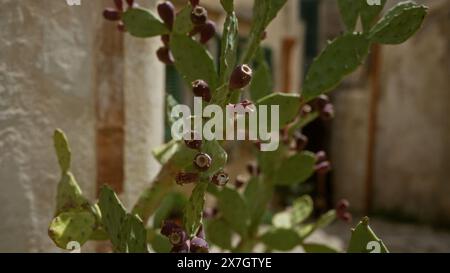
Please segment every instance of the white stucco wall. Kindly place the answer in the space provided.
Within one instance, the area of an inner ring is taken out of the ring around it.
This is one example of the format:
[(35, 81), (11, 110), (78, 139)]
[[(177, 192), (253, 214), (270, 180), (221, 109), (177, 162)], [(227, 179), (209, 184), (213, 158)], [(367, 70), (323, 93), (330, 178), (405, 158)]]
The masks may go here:
[[(159, 38), (145, 39), (139, 39), (127, 36), (125, 40), (125, 94), (125, 167), (125, 183), (124, 187), (125, 201), (130, 208), (135, 203), (143, 189), (148, 186), (158, 172), (160, 165), (151, 155), (151, 151), (164, 142), (165, 84), (164, 79), (165, 71), (164, 67), (157, 59), (155, 52), (161, 45)], [(153, 6), (158, 1), (152, 0), (150, 6)]]
[[(47, 235), (48, 224), (54, 212), (56, 188), (59, 177), (59, 171), (53, 149), (52, 136), (54, 128), (61, 128), (67, 133), (73, 152), (73, 171), (84, 192), (91, 200), (95, 200), (96, 178), (95, 113), (96, 61), (98, 46), (98, 32), (101, 28), (103, 1), (82, 1), (82, 5), (70, 7), (62, 0), (0, 0), (0, 102), (0, 252), (44, 252), (57, 250)], [(162, 141), (163, 77), (163, 66), (155, 62), (154, 51), (159, 43), (155, 39), (144, 41), (126, 37), (125, 42), (125, 65), (129, 70), (124, 74), (125, 112), (126, 116), (125, 171), (125, 201), (135, 201), (138, 190), (142, 188), (156, 172), (157, 164), (152, 160), (150, 150)], [(147, 4), (154, 5), (156, 1), (147, 1)]]
[(81, 7), (68, 7), (64, 1), (2, 0), (0, 12), (0, 215), (0, 251), (46, 251), (55, 249), (47, 234), (47, 227), (53, 213), (56, 187), (59, 176), (56, 158), (53, 151), (52, 136), (54, 128), (61, 128), (66, 131), (73, 149), (73, 170), (87, 195), (93, 198), (95, 186), (95, 132), (94, 95), (92, 91), (93, 81), (93, 66), (92, 57), (94, 53), (95, 27), (101, 19), (96, 13), (100, 7), (98, 1), (85, 1)]

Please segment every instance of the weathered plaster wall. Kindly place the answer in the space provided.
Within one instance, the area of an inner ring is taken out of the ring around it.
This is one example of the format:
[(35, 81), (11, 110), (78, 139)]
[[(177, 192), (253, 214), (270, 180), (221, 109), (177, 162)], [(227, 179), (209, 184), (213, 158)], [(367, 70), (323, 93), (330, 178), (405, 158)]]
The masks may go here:
[(47, 226), (53, 212), (56, 186), (59, 175), (51, 137), (54, 129), (59, 127), (66, 131), (74, 151), (73, 170), (87, 195), (93, 198), (95, 189), (94, 104), (92, 88), (94, 67), (93, 62), (95, 34), (95, 27), (101, 19), (96, 13), (100, 7), (98, 1), (85, 1), (81, 7), (68, 7), (64, 1), (2, 0), (0, 12), (0, 200), (0, 251), (43, 251), (54, 250), (53, 243), (47, 238)]
[[(379, 103), (375, 152), (374, 201), (374, 211), (390, 214), (395, 217), (406, 217), (424, 221), (449, 224), (450, 214), (450, 175), (449, 161), (450, 151), (450, 122), (448, 111), (450, 104), (450, 83), (448, 74), (450, 70), (449, 17), (449, 1), (431, 0), (422, 2), (430, 6), (429, 14), (422, 29), (410, 40), (401, 45), (382, 47), (381, 93)], [(360, 71), (353, 75), (335, 94), (336, 110), (337, 116), (333, 124), (332, 149), (332, 158), (334, 166), (334, 186), (336, 199), (346, 197), (351, 200), (354, 211), (362, 211), (364, 207), (365, 164), (367, 159), (368, 107), (370, 84)]]
[[(62, 0), (0, 0), (0, 97), (0, 252), (26, 252), (57, 251), (47, 234), (48, 224), (52, 217), (59, 172), (51, 138), (54, 129), (60, 127), (67, 133), (73, 152), (73, 171), (86, 195), (94, 201), (96, 192), (96, 107), (102, 103), (95, 101), (95, 89), (102, 86), (97, 80), (108, 78), (98, 74), (109, 69), (99, 69), (98, 65), (101, 60), (99, 56), (102, 22), (101, 12), (106, 1), (92, 1), (82, 0), (82, 5), (70, 7)], [(144, 41), (127, 37), (124, 43), (125, 51), (124, 55), (125, 71), (123, 75), (125, 108), (125, 184), (124, 201), (130, 205), (137, 197), (137, 192), (148, 183), (158, 167), (151, 157), (151, 149), (161, 143), (163, 128), (163, 66), (155, 61), (154, 52), (159, 42), (157, 38)], [(145, 3), (152, 6), (157, 2), (152, 0)], [(82, 251), (94, 250), (88, 247)]]
[(450, 91), (449, 65), (450, 61), (450, 2), (442, 7), (430, 9), (430, 13), (422, 29), (411, 39), (403, 45), (383, 48), (382, 92), (380, 100), (378, 132), (377, 136), (375, 202), (376, 208), (413, 216), (428, 221), (450, 222), (450, 185), (448, 155), (450, 151), (449, 117)]
[[(125, 202), (130, 206), (136, 202), (141, 191), (148, 186), (159, 170), (160, 164), (155, 160), (151, 154), (151, 150), (155, 148), (164, 141), (164, 111), (165, 107), (164, 86), (164, 67), (157, 59), (155, 53), (158, 48), (161, 44), (159, 38), (154, 38), (145, 40), (133, 38), (128, 36), (125, 40), (125, 54), (126, 58), (125, 65), (125, 129), (126, 133), (125, 140)], [(152, 0), (151, 5), (153, 5), (158, 1)]]

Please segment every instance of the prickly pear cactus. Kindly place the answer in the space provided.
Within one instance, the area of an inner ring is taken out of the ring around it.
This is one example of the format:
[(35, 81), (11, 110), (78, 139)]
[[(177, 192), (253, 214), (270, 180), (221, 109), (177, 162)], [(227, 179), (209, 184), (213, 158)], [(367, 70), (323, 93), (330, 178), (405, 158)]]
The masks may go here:
[[(337, 0), (346, 30), (342, 35), (331, 41), (309, 67), (301, 92), (287, 94), (273, 91), (272, 75), (261, 44), (268, 26), (288, 0), (255, 0), (248, 42), (241, 53), (239, 49), (239, 23), (233, 0), (220, 0), (225, 16), (217, 61), (204, 45), (217, 34), (215, 24), (208, 18), (206, 9), (196, 1), (184, 1), (188, 4), (177, 12), (169, 0), (158, 4), (158, 15), (148, 10), (136, 7), (133, 1), (114, 1), (115, 7), (104, 11), (105, 18), (116, 23), (119, 30), (140, 38), (161, 36), (162, 46), (155, 54), (165, 65), (173, 65), (194, 93), (202, 98), (205, 105), (214, 104), (222, 109), (232, 106), (279, 106), (280, 143), (274, 151), (262, 152), (263, 139), (251, 142), (256, 161), (247, 167), (249, 179), (231, 184), (225, 171), (228, 158), (225, 148), (228, 141), (170, 141), (153, 151), (154, 158), (163, 166), (151, 186), (143, 192), (130, 214), (126, 211), (116, 194), (108, 186), (101, 189), (98, 206), (92, 205), (83, 195), (70, 169), (71, 153), (64, 132), (56, 130), (54, 140), (62, 177), (58, 185), (56, 212), (49, 228), (49, 236), (61, 248), (74, 241), (84, 244), (87, 240), (110, 240), (115, 252), (148, 252), (147, 244), (156, 252), (208, 252), (208, 242), (230, 252), (252, 252), (256, 245), (264, 245), (267, 251), (289, 251), (300, 247), (306, 252), (334, 253), (338, 251), (326, 245), (308, 243), (305, 241), (311, 234), (338, 219), (349, 222), (348, 202), (343, 202), (316, 219), (312, 219), (313, 199), (307, 195), (297, 198), (285, 209), (268, 213), (268, 208), (277, 186), (296, 187), (313, 177), (314, 173), (325, 175), (332, 167), (324, 152), (312, 153), (305, 150), (308, 139), (302, 132), (304, 127), (317, 119), (328, 120), (334, 116), (333, 106), (325, 94), (332, 91), (347, 76), (363, 64), (373, 44), (397, 44), (408, 40), (422, 25), (427, 9), (410, 1), (400, 3), (382, 16), (386, 0), (381, 0), (379, 5), (372, 5), (366, 0)], [(368, 218), (364, 218), (353, 231), (348, 252), (388, 252), (386, 247), (368, 225)], [(217, 200), (216, 212), (206, 217), (205, 198), (209, 194)], [(189, 198), (174, 198), (177, 188), (188, 184), (194, 184)], [(168, 96), (166, 106), (168, 124), (172, 126), (176, 121), (170, 114), (173, 107), (178, 104), (173, 97)], [(153, 226), (146, 228), (146, 224), (153, 215)], [(173, 210), (177, 210), (178, 218), (171, 220)], [(357, 29), (359, 19), (363, 28)], [(192, 116), (193, 119), (212, 118)], [(240, 238), (236, 244), (233, 238)]]
[(107, 232), (116, 252), (135, 253), (145, 253), (148, 251), (147, 246), (147, 232), (141, 219), (134, 215), (128, 214), (117, 196), (112, 189), (106, 186), (101, 189), (99, 200), (99, 205), (102, 215), (102, 219), (103, 225), (106, 231)]
[(410, 2), (402, 2), (390, 10), (383, 19), (379, 22), (370, 30), (369, 37), (373, 42), (377, 42), (383, 44), (399, 44), (404, 42), (410, 38), (421, 26), (426, 15), (426, 7)]
[(387, 248), (383, 242), (374, 232), (369, 225), (369, 218), (365, 216), (353, 230), (352, 228), (352, 234), (349, 246), (347, 252), (350, 253), (387, 253), (389, 252)]
[(50, 224), (48, 231), (50, 237), (58, 247), (66, 249), (68, 243), (74, 241), (82, 245), (90, 238), (91, 234), (99, 228), (99, 216), (97, 208), (91, 205), (88, 200), (84, 197), (80, 188), (73, 175), (70, 171), (71, 161), (71, 151), (65, 134), (60, 130), (54, 131), (54, 145), (61, 170), (61, 179), (58, 185), (57, 192), (55, 217)]

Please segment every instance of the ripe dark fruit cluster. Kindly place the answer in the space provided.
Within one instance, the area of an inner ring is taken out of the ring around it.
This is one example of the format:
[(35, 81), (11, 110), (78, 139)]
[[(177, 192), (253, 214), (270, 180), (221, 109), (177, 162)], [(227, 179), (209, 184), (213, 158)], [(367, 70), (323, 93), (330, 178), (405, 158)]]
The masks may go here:
[(209, 245), (205, 240), (205, 236), (203, 231), (203, 227), (200, 228), (196, 236), (189, 240), (188, 236), (185, 230), (180, 226), (176, 223), (172, 221), (165, 221), (161, 229), (161, 234), (167, 237), (172, 245), (171, 253), (209, 253)]
[(206, 171), (210, 168), (212, 163), (212, 159), (208, 154), (204, 153), (200, 153), (196, 155), (194, 159), (194, 165), (198, 170), (202, 171)]
[(163, 63), (167, 65), (171, 65), (174, 64), (174, 58), (169, 48), (165, 46), (160, 48), (157, 51), (157, 56), (159, 60)]
[(338, 219), (347, 223), (351, 223), (352, 221), (352, 215), (348, 210), (350, 206), (349, 202), (345, 199), (341, 199), (336, 205), (336, 215)]
[(165, 221), (161, 229), (161, 234), (167, 237), (172, 245), (172, 249), (171, 252), (174, 253), (188, 253), (189, 251), (189, 243), (187, 234), (183, 229), (183, 228), (176, 223), (172, 221)]
[(180, 172), (176, 175), (175, 180), (178, 185), (182, 185), (195, 183), (199, 180), (199, 176), (197, 173), (187, 172)]
[(213, 21), (209, 20), (207, 20), (207, 22), (199, 27), (200, 39), (200, 43), (205, 44), (213, 38), (216, 33), (216, 25)]
[(191, 20), (194, 25), (196, 25), (196, 26), (205, 24), (208, 18), (208, 14), (207, 10), (204, 7), (197, 5), (193, 8), (193, 10), (191, 14)]
[(192, 90), (195, 96), (200, 97), (202, 97), (204, 101), (209, 102), (211, 101), (211, 91), (209, 86), (205, 81), (201, 80), (197, 80), (192, 83)]
[(240, 65), (233, 70), (235, 71), (232, 72), (229, 84), (230, 89), (235, 90), (241, 89), (245, 87), (252, 81), (253, 72), (252, 70), (248, 65), (244, 64)]
[(159, 4), (158, 3), (157, 10), (160, 17), (169, 29), (172, 30), (175, 18), (175, 9), (173, 4), (169, 1), (166, 1)]
[(216, 185), (221, 187), (226, 185), (229, 181), (229, 175), (223, 171), (219, 171), (219, 172), (215, 174), (212, 178), (211, 182)]

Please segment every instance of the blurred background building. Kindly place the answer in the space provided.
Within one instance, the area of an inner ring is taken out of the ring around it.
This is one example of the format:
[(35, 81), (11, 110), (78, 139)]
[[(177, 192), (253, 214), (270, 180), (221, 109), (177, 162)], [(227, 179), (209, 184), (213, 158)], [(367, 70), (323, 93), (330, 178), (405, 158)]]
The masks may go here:
[[(111, 184), (129, 206), (134, 203), (139, 192), (151, 181), (159, 167), (151, 155), (151, 149), (163, 142), (165, 133), (164, 116), (164, 94), (166, 90), (182, 102), (189, 103), (190, 97), (172, 67), (163, 67), (157, 60), (154, 53), (161, 44), (159, 38), (139, 40), (117, 32), (114, 24), (104, 21), (101, 16), (102, 8), (113, 5), (111, 0), (82, 1), (82, 6), (68, 6), (64, 0), (0, 0), (0, 159), (0, 252), (23, 251), (57, 251), (47, 234), (48, 223), (52, 217), (59, 173), (51, 139), (54, 128), (61, 128), (67, 133), (73, 152), (73, 170), (86, 194), (94, 200), (98, 188), (104, 183)], [(374, 216), (444, 228), (450, 227), (450, 121), (448, 113), (450, 102), (450, 21), (450, 2), (446, 0), (420, 0), (430, 7), (424, 26), (414, 37), (403, 45), (374, 47), (365, 65), (347, 79), (333, 94), (337, 117), (330, 123), (317, 122), (305, 129), (312, 140), (311, 150), (325, 149), (330, 153), (334, 167), (330, 176), (311, 186), (319, 210), (324, 210), (343, 197), (349, 199), (356, 214), (369, 213)], [(299, 92), (306, 68), (329, 40), (343, 31), (335, 0), (290, 0), (269, 28), (264, 47), (274, 78), (274, 88), (281, 92)], [(236, 0), (242, 43), (247, 35), (252, 18), (252, 0)], [(407, 228), (408, 237), (401, 237), (403, 241), (416, 237), (425, 242), (411, 250), (426, 251), (442, 251), (441, 245), (424, 247), (428, 241), (437, 240), (450, 247), (450, 235), (435, 237), (427, 233), (421, 237)], [(202, 0), (219, 27), (225, 19), (217, 0)], [(386, 240), (398, 241), (400, 230), (393, 224), (386, 233)], [(148, 8), (155, 8), (156, 0), (137, 1)], [(220, 38), (208, 44), (212, 52), (217, 52)], [(281, 190), (280, 195), (294, 193)], [(390, 6), (400, 1), (389, 0)], [(409, 250), (398, 246), (398, 250)]]

